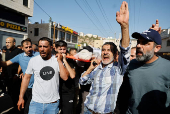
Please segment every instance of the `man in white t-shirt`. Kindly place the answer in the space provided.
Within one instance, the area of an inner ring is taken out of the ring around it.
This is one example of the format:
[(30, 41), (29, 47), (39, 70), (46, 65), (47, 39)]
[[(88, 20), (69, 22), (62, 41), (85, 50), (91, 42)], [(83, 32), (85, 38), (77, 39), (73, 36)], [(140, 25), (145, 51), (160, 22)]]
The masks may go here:
[(18, 109), (20, 110), (21, 106), (23, 109), (24, 104), (24, 100), (23, 97), (27, 87), (32, 74), (34, 74), (34, 83), (32, 91), (32, 99), (30, 103), (29, 110), (29, 114), (57, 114), (59, 110), (59, 98), (60, 100), (59, 91), (59, 75), (63, 80), (67, 80), (69, 75), (68, 71), (66, 69), (63, 65), (62, 60), (62, 55), (59, 54), (57, 58), (51, 54), (52, 46), (52, 41), (48, 38), (44, 37), (39, 39), (38, 44), (40, 55), (37, 56), (30, 59), (25, 75), (21, 84), (21, 86), (18, 104)]

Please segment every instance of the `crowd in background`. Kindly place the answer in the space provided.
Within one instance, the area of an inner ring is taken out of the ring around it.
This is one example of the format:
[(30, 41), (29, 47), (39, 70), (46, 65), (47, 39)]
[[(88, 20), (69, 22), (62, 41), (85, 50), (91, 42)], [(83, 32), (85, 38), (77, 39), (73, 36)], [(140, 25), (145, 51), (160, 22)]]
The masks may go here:
[[(136, 47), (130, 48), (131, 44), (129, 36), (129, 11), (127, 2), (124, 1), (121, 6), (119, 11), (116, 14), (116, 21), (121, 25), (122, 38), (120, 42), (120, 51), (118, 51), (117, 46), (112, 42), (105, 42), (102, 46), (100, 59), (91, 57), (90, 62), (67, 58), (72, 57), (77, 54), (77, 49), (74, 48), (68, 49), (65, 41), (60, 40), (52, 43), (51, 39), (44, 37), (40, 38), (37, 44), (33, 44), (29, 38), (25, 39), (21, 42), (21, 46), (16, 46), (15, 38), (9, 37), (6, 40), (6, 46), (3, 47), (0, 56), (0, 85), (0, 95), (0, 111), (4, 113), (19, 114), (54, 114), (58, 113), (65, 114), (130, 114), (170, 114), (170, 71), (169, 73), (170, 62), (156, 54), (161, 48), (162, 41), (160, 36), (161, 30), (158, 19), (147, 31), (140, 33), (136, 32), (132, 34), (132, 37), (137, 39), (137, 43)], [(82, 48), (92, 54), (94, 50), (89, 46)]]

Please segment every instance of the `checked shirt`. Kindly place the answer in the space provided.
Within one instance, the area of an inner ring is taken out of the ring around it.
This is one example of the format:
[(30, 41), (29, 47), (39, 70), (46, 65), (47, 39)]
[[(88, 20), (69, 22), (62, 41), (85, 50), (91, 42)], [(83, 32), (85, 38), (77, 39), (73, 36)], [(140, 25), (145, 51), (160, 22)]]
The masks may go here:
[(101, 64), (94, 69), (91, 73), (85, 76), (80, 78), (79, 83), (83, 85), (90, 84), (91, 84), (90, 92), (89, 93), (86, 98), (85, 102), (85, 106), (89, 109), (95, 112), (103, 114), (113, 112), (116, 106), (117, 96), (121, 85), (123, 80), (123, 76), (130, 61), (130, 46), (129, 46), (126, 48), (124, 48), (120, 46), (120, 51), (121, 49), (119, 56), (118, 63), (117, 65), (113, 63), (110, 64), (103, 68), (102, 69), (102, 64)]

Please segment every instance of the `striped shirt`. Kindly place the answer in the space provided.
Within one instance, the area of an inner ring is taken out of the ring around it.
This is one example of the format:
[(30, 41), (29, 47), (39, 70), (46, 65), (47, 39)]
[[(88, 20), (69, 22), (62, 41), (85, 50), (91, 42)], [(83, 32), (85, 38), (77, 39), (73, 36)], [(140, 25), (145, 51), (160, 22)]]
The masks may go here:
[(123, 80), (123, 76), (130, 61), (130, 46), (129, 46), (126, 48), (124, 48), (120, 46), (120, 49), (121, 51), (119, 55), (118, 63), (117, 65), (112, 63), (103, 68), (102, 69), (102, 64), (101, 64), (94, 69), (91, 73), (85, 76), (80, 78), (79, 83), (83, 85), (90, 84), (91, 84), (90, 92), (89, 93), (86, 98), (85, 102), (85, 106), (89, 109), (95, 112), (103, 114), (113, 112), (115, 108), (116, 104), (117, 96), (121, 85)]

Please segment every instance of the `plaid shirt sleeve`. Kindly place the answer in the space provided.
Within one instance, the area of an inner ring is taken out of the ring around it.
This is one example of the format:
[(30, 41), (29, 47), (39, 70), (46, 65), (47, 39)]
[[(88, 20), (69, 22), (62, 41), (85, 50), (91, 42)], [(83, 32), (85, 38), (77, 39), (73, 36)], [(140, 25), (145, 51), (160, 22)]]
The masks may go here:
[(131, 42), (130, 42), (128, 47), (124, 48), (121, 46), (121, 42), (120, 44), (119, 48), (120, 46), (120, 52), (118, 60), (118, 66), (120, 70), (120, 74), (123, 75), (124, 75), (125, 71), (126, 71), (127, 67), (128, 66), (130, 62), (130, 58), (131, 48), (130, 49), (131, 45)]
[(79, 82), (82, 86), (83, 85), (91, 84), (92, 81), (93, 71), (89, 74), (83, 77), (81, 76), (87, 71), (84, 71), (81, 75), (80, 80), (79, 78)]

